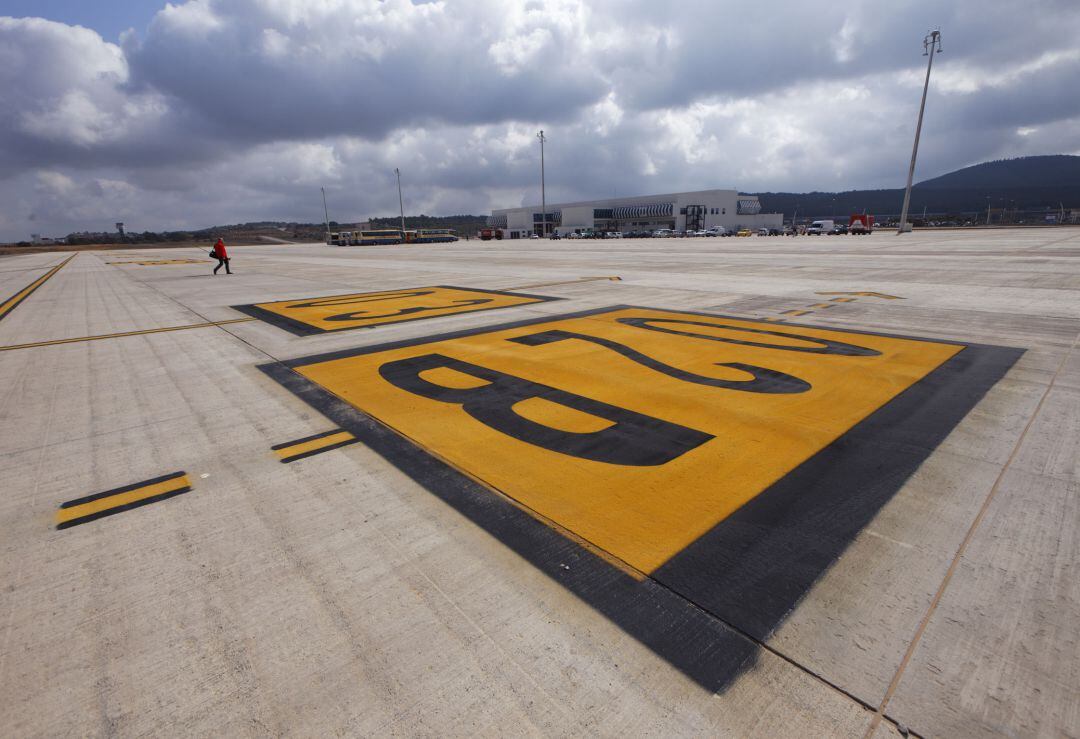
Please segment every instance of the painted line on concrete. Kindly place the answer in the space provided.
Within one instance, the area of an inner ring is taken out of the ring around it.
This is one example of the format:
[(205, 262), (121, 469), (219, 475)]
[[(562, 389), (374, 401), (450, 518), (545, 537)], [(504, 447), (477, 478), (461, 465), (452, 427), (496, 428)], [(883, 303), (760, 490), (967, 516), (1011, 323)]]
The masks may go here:
[(854, 302), (858, 299), (851, 297), (839, 297), (835, 298), (831, 298), (831, 302), (840, 303), (847, 303)]
[(8, 315), (19, 305), (77, 255), (73, 254), (27, 286), (0, 304), (0, 321)]
[(782, 315), (799, 316), (808, 314), (814, 312), (810, 310), (794, 309), (791, 310), (783, 311)]
[(835, 303), (818, 303), (810, 306), (811, 309), (822, 310), (829, 309), (835, 307)]
[(899, 296), (895, 296), (877, 292), (869, 291), (843, 292), (844, 291), (836, 292), (838, 291), (830, 292), (819, 291), (815, 294), (822, 295), (847, 295), (867, 297), (875, 297), (888, 300), (905, 299)]
[(65, 529), (173, 497), (188, 492), (192, 489), (186, 473), (182, 471), (95, 494), (63, 503), (56, 514), (56, 529)]
[(318, 454), (347, 446), (357, 442), (357, 438), (350, 432), (339, 428), (304, 438), (279, 444), (271, 447), (282, 463), (289, 463)]
[(560, 298), (522, 293), (440, 285), (376, 292), (344, 294), (232, 306), (236, 310), (301, 336), (307, 336), (360, 328), (372, 328), (385, 325), (556, 300)]
[(6, 351), (100, 340), (185, 330), (219, 326), (244, 322), (250, 322), (257, 319), (250, 317), (244, 318), (160, 328), (91, 336), (61, 339), (15, 345), (0, 346), (0, 351)]
[(589, 277), (572, 280), (564, 281), (541, 283), (522, 286), (509, 288), (511, 290), (529, 289), (579, 283), (595, 281), (622, 281), (620, 276), (601, 276), (599, 277)]
[(168, 260), (135, 260), (106, 262), (110, 265), (120, 265), (133, 264), (143, 266), (154, 266), (167, 265), (188, 264), (211, 263), (211, 260), (201, 259), (170, 259)]

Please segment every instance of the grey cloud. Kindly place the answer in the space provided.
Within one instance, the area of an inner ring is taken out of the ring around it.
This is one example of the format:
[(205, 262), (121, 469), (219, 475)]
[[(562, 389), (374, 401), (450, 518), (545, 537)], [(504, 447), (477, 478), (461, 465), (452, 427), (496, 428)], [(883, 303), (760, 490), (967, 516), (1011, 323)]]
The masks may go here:
[(163, 10), (142, 37), (129, 36), (117, 47), (90, 31), (38, 20), (0, 20), (0, 203), (0, 237), (25, 238), (31, 226), (58, 233), (126, 221), (139, 230), (265, 219), (317, 221), (322, 217), (318, 186), (325, 185), (338, 221), (397, 212), (394, 167), (401, 167), (409, 212), (481, 211), (539, 199), (537, 128), (547, 130), (548, 201), (714, 187), (779, 190), (896, 187), (905, 175), (923, 73), (919, 42), (929, 22), (944, 25), (946, 53), (935, 62), (936, 81), (966, 69), (973, 91), (933, 85), (917, 176), (928, 177), (988, 158), (1080, 149), (1077, 96), (1067, 94), (1080, 68), (1068, 55), (1029, 74), (998, 79), (1049, 50), (1069, 51), (1080, 25), (1080, 6), (1057, 0), (1029, 5), (1020, 24), (1012, 3), (962, 0), (943, 9), (936, 3), (720, 3), (695, 0), (667, 4), (632, 0), (428, 3), (352, 0), (323, 4), (261, 0), (193, 0)]

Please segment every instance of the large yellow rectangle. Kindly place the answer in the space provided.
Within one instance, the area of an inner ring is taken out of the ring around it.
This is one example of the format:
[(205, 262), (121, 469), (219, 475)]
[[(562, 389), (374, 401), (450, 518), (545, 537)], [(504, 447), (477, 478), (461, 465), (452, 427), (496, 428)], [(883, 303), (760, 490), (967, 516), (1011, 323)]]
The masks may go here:
[(738, 508), (964, 348), (958, 345), (642, 308), (621, 308), (595, 314), (494, 329), (465, 336), (343, 356), (294, 367), (298, 372), (447, 461), (642, 572), (650, 573)]
[(249, 306), (261, 317), (275, 320), (286, 328), (302, 334), (319, 333), (378, 326), (406, 321), (541, 302), (551, 298), (526, 294), (444, 286), (428, 286), (389, 291), (349, 294), (262, 303)]

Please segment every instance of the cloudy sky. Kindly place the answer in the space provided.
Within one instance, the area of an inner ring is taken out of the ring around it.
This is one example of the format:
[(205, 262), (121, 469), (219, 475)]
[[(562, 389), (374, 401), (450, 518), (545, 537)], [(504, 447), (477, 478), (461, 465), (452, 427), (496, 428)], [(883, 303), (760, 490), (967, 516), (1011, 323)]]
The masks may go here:
[(1069, 0), (850, 0), (739, 0), (192, 0), (168, 3), (145, 0), (0, 0), (0, 241), (107, 228), (123, 220), (130, 230), (181, 229), (254, 220), (322, 220), (319, 186), (325, 186), (333, 220), (349, 221), (398, 211), (393, 168), (401, 167), (407, 213), (480, 213), (539, 200), (539, 128), (546, 130), (547, 201), (711, 188), (802, 191), (903, 186), (925, 67), (921, 41), (928, 28), (942, 28), (945, 52), (936, 58), (916, 179), (924, 179), (979, 161), (1032, 154), (1080, 153), (1080, 2)]

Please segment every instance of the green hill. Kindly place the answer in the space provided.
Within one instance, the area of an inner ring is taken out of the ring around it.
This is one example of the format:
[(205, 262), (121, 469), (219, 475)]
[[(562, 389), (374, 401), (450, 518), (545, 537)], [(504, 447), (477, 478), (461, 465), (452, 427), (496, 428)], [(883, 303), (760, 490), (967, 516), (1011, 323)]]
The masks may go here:
[[(915, 184), (912, 189), (910, 214), (920, 216), (924, 210), (929, 214), (983, 218), (988, 209), (1009, 212), (1011, 221), (1040, 219), (1042, 213), (1080, 207), (1080, 156), (1052, 155), (994, 161), (971, 166)], [(880, 218), (899, 215), (903, 199), (903, 188), (800, 193), (770, 192), (754, 193), (761, 199), (763, 212), (780, 212), (790, 216), (797, 208), (800, 219), (818, 217), (846, 217), (849, 213), (870, 212)]]

